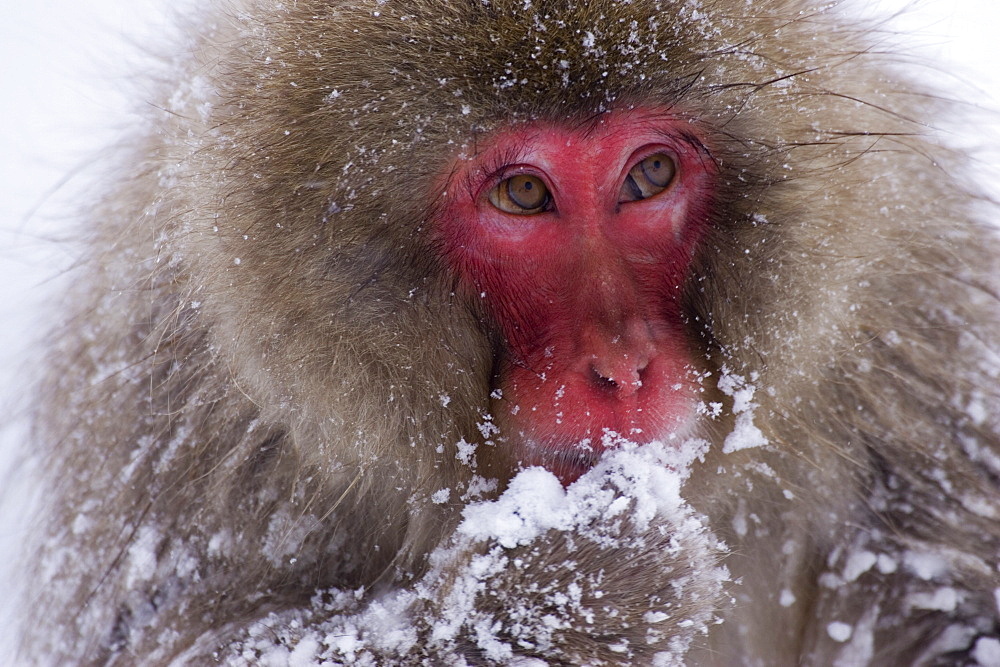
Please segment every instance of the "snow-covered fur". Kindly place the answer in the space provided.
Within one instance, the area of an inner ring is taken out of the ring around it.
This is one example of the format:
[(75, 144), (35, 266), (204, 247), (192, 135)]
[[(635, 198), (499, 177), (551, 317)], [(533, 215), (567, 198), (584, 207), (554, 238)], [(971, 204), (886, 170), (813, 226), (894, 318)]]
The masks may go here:
[[(1000, 664), (1000, 511), (998, 241), (976, 214), (995, 215), (975, 194), (962, 156), (936, 144), (927, 127), (953, 113), (946, 102), (914, 85), (876, 27), (848, 23), (833, 4), (778, 0), (244, 0), (201, 11), (162, 70), (158, 96), (144, 105), (145, 126), (124, 141), (106, 191), (87, 209), (83, 258), (52, 341), (49, 371), (39, 390), (33, 450), (52, 487), (28, 598), (22, 659), (38, 664), (533, 664), (691, 664), (812, 665)], [(497, 330), (457, 294), (429, 233), (441, 178), (454, 156), (492, 129), (529, 119), (572, 120), (643, 103), (668, 108), (703, 132), (721, 179), (709, 230), (684, 296), (690, 338), (704, 360), (704, 404), (690, 438), (637, 449), (626, 443), (567, 490), (541, 469), (507, 473), (489, 408)]]

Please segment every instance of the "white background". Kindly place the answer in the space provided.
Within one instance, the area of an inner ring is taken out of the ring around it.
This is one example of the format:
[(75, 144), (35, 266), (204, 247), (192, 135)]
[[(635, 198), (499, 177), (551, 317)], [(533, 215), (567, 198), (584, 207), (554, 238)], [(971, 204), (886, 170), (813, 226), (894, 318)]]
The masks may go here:
[[(0, 472), (8, 468), (22, 437), (18, 424), (11, 425), (11, 405), (23, 398), (32, 376), (32, 364), (25, 361), (48, 317), (40, 305), (45, 295), (59, 288), (59, 273), (72, 259), (64, 246), (52, 241), (66, 228), (67, 213), (86, 179), (79, 176), (128, 119), (125, 109), (129, 90), (135, 88), (126, 74), (141, 68), (141, 47), (163, 34), (171, 4), (163, 0), (3, 0), (0, 4), (0, 426)], [(899, 42), (951, 76), (949, 92), (980, 106), (1000, 108), (1000, 3), (987, 0), (929, 0), (915, 3), (893, 25), (907, 36)], [(31, 487), (18, 474), (0, 480), (0, 603), (9, 595), (2, 568), (9, 567), (21, 541), (17, 528)], [(998, 128), (995, 123), (966, 129), (967, 137), (978, 143), (995, 142), (986, 138)], [(9, 624), (0, 622), (0, 665), (7, 664), (7, 654)], [(996, 153), (986, 159), (983, 174), (1000, 163)], [(883, 8), (898, 8), (906, 4), (900, 0), (884, 0)], [(872, 11), (875, 2), (854, 2), (863, 11)]]

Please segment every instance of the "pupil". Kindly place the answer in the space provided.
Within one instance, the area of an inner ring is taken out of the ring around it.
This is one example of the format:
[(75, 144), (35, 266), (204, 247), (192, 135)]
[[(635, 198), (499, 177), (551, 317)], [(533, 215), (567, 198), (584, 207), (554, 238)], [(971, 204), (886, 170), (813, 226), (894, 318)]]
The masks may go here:
[(532, 183), (529, 181), (528, 180), (523, 186), (525, 190), (531, 190), (533, 187), (533, 183)]

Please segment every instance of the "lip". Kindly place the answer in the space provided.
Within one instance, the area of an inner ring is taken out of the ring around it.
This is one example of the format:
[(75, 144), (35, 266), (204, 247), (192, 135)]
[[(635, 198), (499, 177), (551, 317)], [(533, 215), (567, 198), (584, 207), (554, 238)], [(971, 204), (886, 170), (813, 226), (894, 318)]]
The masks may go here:
[(561, 442), (544, 444), (536, 441), (522, 440), (524, 454), (520, 461), (522, 467), (539, 466), (551, 471), (566, 487), (595, 466), (606, 452), (616, 450), (620, 444), (629, 443), (640, 446), (653, 442), (680, 444), (688, 439), (696, 436), (698, 419), (695, 411), (691, 409), (671, 427), (658, 437), (628, 438), (607, 430), (603, 436), (595, 439), (588, 438), (574, 443)]
[(601, 445), (586, 444), (586, 445), (577, 444), (570, 446), (548, 446), (536, 445), (531, 448), (531, 453), (522, 460), (522, 465), (526, 467), (533, 466), (541, 466), (553, 473), (564, 485), (568, 485), (593, 468), (608, 448)]

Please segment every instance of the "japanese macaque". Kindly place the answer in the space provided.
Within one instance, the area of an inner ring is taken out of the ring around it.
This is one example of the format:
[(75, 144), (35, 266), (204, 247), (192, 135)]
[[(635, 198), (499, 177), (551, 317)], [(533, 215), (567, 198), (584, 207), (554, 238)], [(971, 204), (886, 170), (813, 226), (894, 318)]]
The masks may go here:
[(931, 665), (1000, 663), (1000, 508), (998, 240), (964, 157), (938, 143), (929, 128), (954, 113), (950, 105), (918, 84), (880, 44), (886, 38), (830, 4), (780, 0), (240, 0), (202, 17), (165, 68), (141, 129), (122, 143), (114, 184), (88, 209), (85, 248), (39, 394), (34, 444), (52, 486), (21, 657), (40, 664), (182, 664)]

